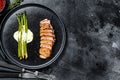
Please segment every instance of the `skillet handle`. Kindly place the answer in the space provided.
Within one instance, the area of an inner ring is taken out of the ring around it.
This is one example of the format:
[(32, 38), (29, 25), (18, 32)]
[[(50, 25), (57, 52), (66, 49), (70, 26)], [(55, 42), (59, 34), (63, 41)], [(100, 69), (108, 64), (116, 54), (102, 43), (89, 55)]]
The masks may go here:
[(13, 73), (3, 72), (1, 73), (0, 71), (0, 78), (19, 78), (19, 73)]
[(3, 67), (0, 67), (0, 72), (19, 72), (20, 74), (20, 71), (15, 70)]
[(32, 72), (28, 70), (24, 70), (28, 73), (31, 73), (32, 74), (37, 78), (48, 80), (56, 80), (56, 77), (53, 75), (49, 75), (38, 71)]
[(21, 71), (22, 71), (22, 68), (19, 67), (8, 63), (4, 61), (1, 61), (0, 59), (0, 67), (2, 67), (14, 70)]

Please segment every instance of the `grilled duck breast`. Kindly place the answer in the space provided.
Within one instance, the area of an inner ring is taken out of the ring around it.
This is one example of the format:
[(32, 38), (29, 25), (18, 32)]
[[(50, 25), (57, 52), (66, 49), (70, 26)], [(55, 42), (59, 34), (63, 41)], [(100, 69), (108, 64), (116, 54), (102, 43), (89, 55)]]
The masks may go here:
[(51, 21), (47, 19), (43, 19), (45, 20), (40, 21), (40, 49), (39, 50), (40, 58), (45, 59), (49, 57), (50, 57), (50, 56), (52, 52), (52, 48), (55, 42), (55, 37), (54, 30), (50, 22)]

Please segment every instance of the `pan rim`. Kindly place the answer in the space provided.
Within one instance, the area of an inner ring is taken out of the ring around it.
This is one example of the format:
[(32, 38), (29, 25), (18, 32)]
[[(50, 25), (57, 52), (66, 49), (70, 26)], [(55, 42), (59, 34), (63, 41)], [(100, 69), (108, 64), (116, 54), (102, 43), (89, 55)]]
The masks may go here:
[[(12, 55), (11, 57), (5, 50), (2, 42), (2, 36), (0, 36), (1, 37), (0, 41), (1, 45), (0, 45), (3, 52), (8, 59), (8, 60), (14, 64), (16, 64), (21, 67), (23, 67), (29, 69), (38, 69), (43, 68), (48, 66), (54, 62), (55, 62), (55, 60), (59, 57), (63, 50), (66, 42), (66, 32), (64, 24), (60, 18), (55, 12), (56, 11), (54, 11), (47, 7), (43, 5), (34, 3), (30, 3), (26, 4), (23, 4), (18, 6), (14, 8), (10, 11), (9, 11), (2, 21), (0, 25), (0, 30), (2, 30), (2, 25), (4, 25), (4, 22), (9, 18), (6, 18), (10, 16), (9, 15), (15, 11), (16, 11), (22, 8), (30, 6), (35, 6), (44, 8), (50, 11), (57, 17), (59, 21), (62, 25), (62, 28), (61, 26), (63, 36), (61, 46), (59, 50), (53, 58), (47, 62), (43, 64), (35, 66), (31, 66), (24, 64), (23, 64), (19, 62), (13, 58), (12, 59)], [(1, 35), (2, 33), (2, 31), (0, 31)]]

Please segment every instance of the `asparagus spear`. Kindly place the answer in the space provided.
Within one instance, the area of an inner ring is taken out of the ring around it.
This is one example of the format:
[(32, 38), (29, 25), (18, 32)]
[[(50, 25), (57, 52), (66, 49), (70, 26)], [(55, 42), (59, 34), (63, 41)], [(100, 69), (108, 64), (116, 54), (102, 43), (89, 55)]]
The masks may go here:
[(21, 35), (21, 29), (22, 29), (20, 25), (21, 25), (21, 19), (20, 15), (17, 15), (18, 25), (19, 25), (18, 28), (18, 56), (20, 59), (22, 55), (21, 54), (21, 37), (22, 33)]
[(25, 59), (23, 58), (27, 59), (28, 58), (27, 47), (27, 37), (28, 27), (28, 23), (27, 19), (26, 12), (24, 12), (22, 13), (18, 15), (17, 14), (18, 25), (19, 23), (18, 33), (19, 31), (18, 36), (19, 34), (18, 39), (18, 57), (21, 59)]
[(22, 36), (23, 35), (22, 39), (23, 37), (23, 51), (24, 55), (23, 53), (23, 58), (27, 59), (28, 55), (27, 57), (27, 36), (28, 28), (26, 24), (27, 24), (27, 20), (26, 13), (25, 11), (22, 16), (23, 20), (23, 27), (22, 25), (23, 29), (22, 32), (23, 30), (22, 34), (23, 32)]

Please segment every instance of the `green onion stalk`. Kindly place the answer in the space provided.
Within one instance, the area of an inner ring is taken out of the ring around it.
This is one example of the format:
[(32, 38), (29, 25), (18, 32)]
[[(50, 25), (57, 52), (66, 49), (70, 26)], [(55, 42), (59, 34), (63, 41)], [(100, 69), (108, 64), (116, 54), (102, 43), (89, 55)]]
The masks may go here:
[(26, 12), (22, 12), (24, 13), (17, 14), (18, 26), (18, 57), (21, 59), (19, 60), (23, 59), (27, 59), (28, 58), (27, 45), (27, 39), (28, 27), (28, 23), (27, 19)]

